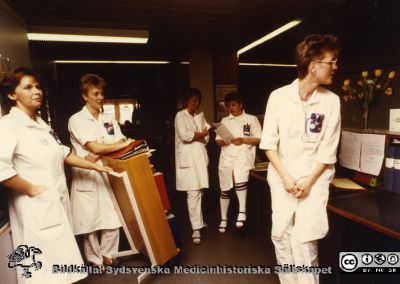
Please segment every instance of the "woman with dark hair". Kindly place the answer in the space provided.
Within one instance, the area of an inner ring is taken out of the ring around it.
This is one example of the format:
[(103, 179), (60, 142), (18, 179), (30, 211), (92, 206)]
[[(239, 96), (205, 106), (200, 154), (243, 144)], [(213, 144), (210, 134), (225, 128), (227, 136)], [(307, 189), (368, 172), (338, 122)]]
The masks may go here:
[(217, 145), (221, 147), (221, 151), (218, 168), (220, 188), (220, 203), (221, 219), (219, 227), (219, 232), (224, 234), (228, 225), (228, 210), (230, 202), (229, 192), (233, 187), (238, 199), (239, 207), (236, 223), (237, 228), (243, 227), (247, 219), (246, 214), (247, 184), (249, 176), (249, 171), (254, 168), (256, 152), (256, 146), (259, 144), (262, 131), (260, 124), (256, 116), (246, 113), (243, 107), (242, 98), (238, 92), (231, 92), (225, 96), (224, 101), (226, 107), (229, 112), (228, 116), (223, 118), (221, 122), (233, 134), (235, 138), (229, 141), (224, 141), (217, 133), (216, 140)]
[[(317, 240), (323, 238), (328, 230), (328, 224), (326, 206), (328, 198), (330, 182), (334, 175), (334, 165), (336, 161), (336, 154), (340, 133), (340, 101), (338, 96), (320, 85), (331, 85), (333, 76), (337, 69), (338, 44), (337, 37), (330, 35), (310, 35), (297, 45), (296, 54), (296, 60), (298, 71), (298, 78), (291, 84), (278, 89), (272, 92), (269, 98), (265, 114), (263, 132), (259, 148), (264, 149), (270, 161), (267, 178), (271, 189), (272, 209), (272, 240), (275, 246), (277, 260), (280, 265), (311, 266), (318, 266)], [(283, 273), (278, 275), (282, 283), (318, 283), (318, 274), (306, 273)]]
[[(6, 75), (1, 82), (1, 92), (5, 99), (12, 107), (9, 114), (0, 119), (0, 132), (3, 136), (0, 140), (0, 183), (11, 189), (12, 195), (9, 202), (10, 221), (14, 247), (25, 246), (37, 248), (41, 253), (36, 256), (36, 261), (41, 263), (32, 274), (32, 280), (36, 283), (72, 283), (86, 277), (86, 273), (52, 273), (53, 265), (76, 265), (81, 266), (83, 262), (74, 236), (72, 232), (71, 224), (69, 196), (64, 173), (64, 162), (70, 165), (103, 172), (112, 170), (80, 158), (70, 152), (68, 147), (63, 146), (55, 133), (37, 114), (42, 102), (43, 94), (38, 81), (38, 76), (28, 68), (19, 68)], [(28, 257), (20, 263), (29, 266), (33, 261)], [(18, 282), (23, 284), (26, 278), (18, 273)]]
[(175, 118), (175, 152), (176, 174), (176, 189), (179, 191), (186, 191), (189, 216), (193, 232), (192, 239), (194, 244), (201, 244), (201, 236), (200, 231), (205, 225), (203, 218), (201, 200), (202, 202), (203, 189), (209, 187), (208, 174), (207, 165), (208, 167), (208, 157), (205, 145), (209, 139), (208, 130), (210, 127), (204, 118), (203, 114), (196, 114), (201, 101), (201, 94), (199, 90), (195, 88), (191, 88), (185, 96), (183, 105), (184, 109), (178, 112)]

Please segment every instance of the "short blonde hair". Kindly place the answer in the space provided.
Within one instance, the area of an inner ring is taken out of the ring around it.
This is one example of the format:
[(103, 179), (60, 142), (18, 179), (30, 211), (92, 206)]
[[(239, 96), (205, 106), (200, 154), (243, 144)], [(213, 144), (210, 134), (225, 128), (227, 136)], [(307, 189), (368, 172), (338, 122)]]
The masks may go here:
[(80, 80), (80, 87), (81, 93), (82, 95), (86, 95), (88, 92), (89, 88), (93, 86), (98, 88), (102, 88), (102, 89), (106, 86), (106, 82), (105, 79), (100, 76), (96, 74), (85, 74), (87, 75), (83, 75)]
[(327, 51), (331, 51), (338, 54), (339, 48), (339, 42), (336, 36), (330, 35), (329, 34), (323, 35), (317, 35), (313, 34), (308, 36), (301, 42), (297, 45), (295, 58), (297, 66), (298, 76), (301, 79), (307, 75), (308, 71), (308, 67), (311, 62), (316, 59), (322, 59), (323, 53)]

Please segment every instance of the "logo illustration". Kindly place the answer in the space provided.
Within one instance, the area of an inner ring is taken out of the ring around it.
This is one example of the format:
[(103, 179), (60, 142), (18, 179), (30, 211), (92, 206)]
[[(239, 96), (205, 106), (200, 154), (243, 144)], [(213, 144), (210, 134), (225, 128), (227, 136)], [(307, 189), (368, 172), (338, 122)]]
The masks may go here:
[(387, 260), (389, 264), (394, 265), (398, 263), (399, 261), (399, 256), (395, 254), (390, 254), (387, 256)]
[(343, 270), (347, 271), (351, 271), (357, 268), (358, 264), (358, 262), (357, 257), (353, 254), (343, 254), (342, 256), (341, 254), (340, 266)]
[(376, 254), (375, 257), (375, 263), (379, 265), (380, 265), (384, 264), (386, 260), (386, 256), (384, 254), (380, 253), (378, 254)]
[(365, 253), (367, 254), (363, 254), (362, 257), (362, 263), (366, 265), (367, 265), (371, 264), (373, 260), (373, 256), (371, 254)]
[[(32, 272), (29, 271), (32, 266), (36, 271), (42, 268), (42, 262), (35, 259), (35, 255), (43, 253), (40, 249), (33, 246), (28, 247), (27, 245), (19, 245), (12, 253), (7, 256), (8, 260), (8, 268), (12, 268), (20, 266), (23, 270), (22, 277), (28, 278), (32, 278)], [(28, 258), (32, 262), (29, 264)], [(26, 264), (21, 263), (23, 260)]]

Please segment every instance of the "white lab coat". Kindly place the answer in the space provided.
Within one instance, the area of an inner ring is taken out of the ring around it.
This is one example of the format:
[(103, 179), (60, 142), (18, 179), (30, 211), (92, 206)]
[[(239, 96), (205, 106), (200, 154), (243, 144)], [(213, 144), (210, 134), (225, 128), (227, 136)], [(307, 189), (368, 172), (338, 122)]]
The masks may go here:
[(291, 84), (283, 87), (272, 92), (268, 101), (264, 120), (263, 133), (260, 144), (260, 149), (271, 150), (277, 150), (282, 163), (292, 177), (296, 180), (310, 175), (317, 163), (329, 164), (328, 168), (323, 172), (313, 187), (309, 196), (303, 199), (295, 198), (284, 190), (282, 181), (277, 171), (270, 162), (267, 177), (271, 189), (273, 220), (272, 236), (281, 237), (295, 212), (295, 224), (293, 229), (302, 242), (316, 240), (324, 237), (328, 230), (328, 224), (326, 208), (329, 191), (329, 184), (334, 175), (334, 164), (336, 160), (336, 154), (340, 133), (340, 101), (337, 95), (322, 87), (318, 87), (304, 106), (299, 97), (298, 79)]
[[(109, 194), (111, 187), (107, 178), (104, 174), (94, 171), (78, 168), (73, 168), (73, 178), (71, 188), (71, 198), (73, 221), (73, 227), (75, 235), (85, 234), (104, 229), (115, 229), (121, 226), (119, 219)], [(117, 122), (108, 115), (100, 113), (97, 121), (84, 106), (81, 111), (75, 114), (70, 118), (68, 126), (69, 131), (74, 153), (78, 156), (83, 158), (91, 152), (85, 146), (86, 143), (92, 141), (100, 143), (114, 143), (126, 137), (121, 132)], [(101, 165), (101, 159), (96, 162)]]
[[(50, 128), (40, 117), (35, 122), (19, 109), (14, 107), (9, 113), (0, 120), (0, 132), (2, 136), (0, 140), (0, 182), (17, 175), (33, 184), (46, 186), (48, 190), (32, 198), (26, 195), (13, 191), (9, 204), (10, 219), (14, 248), (23, 245), (33, 246), (41, 250), (42, 254), (36, 256), (36, 260), (42, 261), (42, 268), (36, 271), (31, 267), (32, 276), (29, 280), (21, 277), (21, 272), (18, 268), (18, 283), (70, 283), (86, 277), (86, 274), (52, 274), (52, 264), (82, 265), (83, 261), (70, 224), (70, 211), (68, 191), (64, 171), (64, 159), (69, 153), (69, 148), (59, 144), (50, 133)], [(26, 264), (32, 261), (27, 260)]]
[[(219, 162), (219, 177), (220, 187), (222, 191), (230, 190), (233, 186), (232, 176), (234, 176), (236, 183), (248, 182), (249, 171), (254, 168), (254, 164), (256, 151), (256, 146), (245, 144), (239, 145), (229, 144), (229, 145), (221, 147), (221, 152)], [(233, 135), (236, 138), (261, 138), (262, 130), (259, 122), (256, 116), (247, 114), (246, 114), (244, 110), (242, 114), (236, 117), (230, 114), (230, 115), (222, 119), (221, 123), (225, 125)], [(217, 134), (216, 140), (221, 139)]]
[[(194, 132), (201, 132), (203, 129), (196, 125), (194, 117), (190, 115), (186, 108), (178, 112), (175, 118), (175, 153), (176, 175), (176, 189), (180, 191), (185, 191), (196, 190), (209, 187), (208, 170), (207, 171), (208, 161), (208, 156), (205, 144), (197, 141), (190, 143), (193, 140)], [(205, 138), (208, 143), (209, 138), (208, 134)], [(209, 126), (207, 122), (205, 126)]]

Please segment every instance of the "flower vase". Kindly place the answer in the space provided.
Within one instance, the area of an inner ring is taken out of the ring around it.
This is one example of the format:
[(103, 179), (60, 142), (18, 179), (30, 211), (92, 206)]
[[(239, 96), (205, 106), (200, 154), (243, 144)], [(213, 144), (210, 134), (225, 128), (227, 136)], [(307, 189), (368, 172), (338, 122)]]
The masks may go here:
[(362, 114), (364, 121), (364, 130), (367, 130), (368, 128), (368, 124), (369, 110), (367, 109), (363, 111), (363, 116)]

